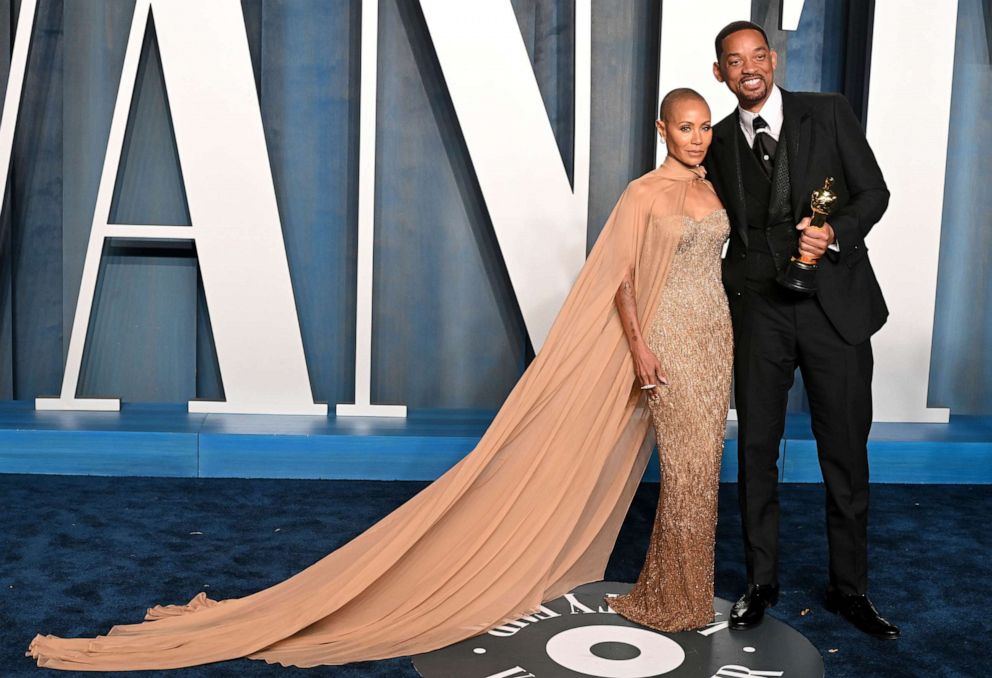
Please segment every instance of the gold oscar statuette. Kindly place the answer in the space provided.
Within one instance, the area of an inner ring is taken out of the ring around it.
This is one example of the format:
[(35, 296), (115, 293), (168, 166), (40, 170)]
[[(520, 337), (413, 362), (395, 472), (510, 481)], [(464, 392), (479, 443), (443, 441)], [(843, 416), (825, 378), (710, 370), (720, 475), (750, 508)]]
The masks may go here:
[[(818, 259), (799, 252), (796, 256), (791, 257), (789, 265), (779, 275), (777, 279), (778, 283), (794, 291), (806, 294), (813, 294), (817, 291), (816, 275), (818, 264)], [(823, 228), (827, 218), (832, 211), (838, 198), (837, 194), (832, 190), (833, 178), (828, 176), (825, 180), (823, 187), (812, 192), (811, 202), (812, 216), (808, 228)]]

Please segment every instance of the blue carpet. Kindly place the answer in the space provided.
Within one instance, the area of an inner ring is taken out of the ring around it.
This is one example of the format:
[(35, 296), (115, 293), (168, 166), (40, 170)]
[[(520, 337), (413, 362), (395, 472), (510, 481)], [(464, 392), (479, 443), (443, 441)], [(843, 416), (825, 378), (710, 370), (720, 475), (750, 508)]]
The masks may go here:
[[(5, 518), (0, 565), (0, 676), (63, 676), (71, 674), (36, 669), (22, 653), (36, 631), (72, 637), (105, 632), (112, 624), (138, 621), (145, 606), (185, 601), (201, 589), (218, 598), (242, 596), (287, 578), (360, 532), (425, 485), (420, 482), (160, 479), (0, 475), (0, 511)], [(885, 615), (903, 627), (903, 639), (886, 643), (865, 637), (822, 609), (820, 597), (826, 574), (821, 485), (784, 485), (782, 489), (782, 598), (772, 613), (804, 633), (823, 653), (828, 676), (859, 678), (879, 676), (987, 676), (992, 595), (991, 532), (986, 521), (992, 513), (992, 486), (872, 485), (871, 594)], [(408, 658), (302, 671), (243, 660), (172, 672), (139, 672), (131, 675), (417, 677)], [(641, 565), (658, 491), (657, 484), (643, 484), (635, 498), (607, 572), (607, 579), (633, 582)], [(717, 596), (736, 599), (743, 581), (735, 485), (722, 486), (716, 577)]]

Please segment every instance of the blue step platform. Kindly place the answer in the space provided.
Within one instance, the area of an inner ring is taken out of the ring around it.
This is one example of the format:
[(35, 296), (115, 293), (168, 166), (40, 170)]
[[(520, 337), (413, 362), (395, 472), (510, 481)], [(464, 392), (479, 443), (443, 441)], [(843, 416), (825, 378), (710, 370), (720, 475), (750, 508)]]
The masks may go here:
[[(28, 473), (126, 476), (371, 479), (376, 480), (433, 480), (472, 450), (494, 415), (492, 411), (413, 410), (406, 419), (194, 414), (179, 405), (124, 405), (120, 413), (34, 411), (32, 402), (0, 401), (0, 473)], [(953, 416), (949, 424), (874, 424), (869, 446), (873, 483), (992, 484), (992, 417)], [(820, 482), (821, 478), (808, 416), (790, 414), (778, 462), (783, 482)], [(736, 423), (729, 422), (721, 479), (731, 482), (737, 480)], [(645, 477), (656, 481), (659, 471), (655, 455)]]

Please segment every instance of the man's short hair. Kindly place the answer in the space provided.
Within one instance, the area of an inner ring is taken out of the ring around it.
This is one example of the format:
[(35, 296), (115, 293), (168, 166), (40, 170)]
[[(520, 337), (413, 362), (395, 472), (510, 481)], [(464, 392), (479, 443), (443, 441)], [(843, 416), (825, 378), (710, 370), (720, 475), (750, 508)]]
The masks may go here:
[(719, 62), (723, 53), (723, 41), (730, 35), (742, 30), (755, 30), (761, 34), (766, 44), (771, 47), (764, 29), (760, 26), (750, 21), (735, 21), (724, 27), (716, 36), (715, 43), (716, 60)]

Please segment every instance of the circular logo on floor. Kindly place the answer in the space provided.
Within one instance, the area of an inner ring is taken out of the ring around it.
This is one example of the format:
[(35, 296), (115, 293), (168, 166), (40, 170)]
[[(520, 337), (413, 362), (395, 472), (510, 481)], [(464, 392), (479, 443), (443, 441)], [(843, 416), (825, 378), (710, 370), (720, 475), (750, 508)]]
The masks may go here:
[(715, 598), (715, 622), (702, 629), (668, 635), (641, 627), (619, 616), (603, 602), (603, 598), (628, 592), (632, 585), (612, 582), (598, 582), (578, 587), (566, 595), (546, 603), (537, 612), (451, 646), (412, 658), (415, 667), (424, 678), (691, 678), (822, 678), (824, 666), (819, 652), (802, 635), (784, 623), (768, 616), (760, 626), (746, 631), (728, 631), (727, 623), (731, 602)]

